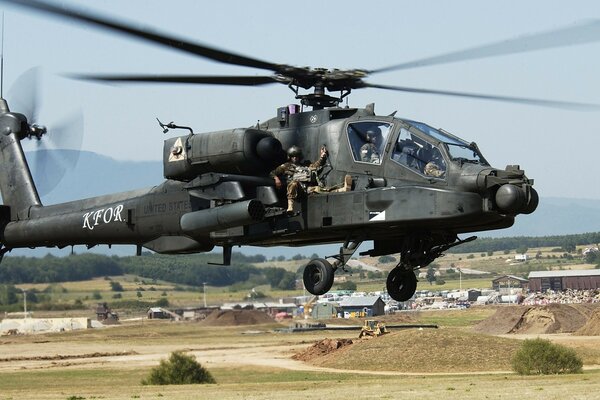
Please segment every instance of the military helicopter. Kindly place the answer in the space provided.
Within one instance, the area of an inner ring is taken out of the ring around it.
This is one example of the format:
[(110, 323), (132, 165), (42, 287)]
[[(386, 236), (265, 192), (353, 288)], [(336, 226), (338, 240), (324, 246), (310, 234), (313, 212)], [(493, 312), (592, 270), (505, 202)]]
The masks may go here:
[[(374, 247), (360, 255), (377, 256), (400, 253), (400, 262), (388, 275), (386, 288), (393, 300), (404, 301), (412, 297), (418, 284), (415, 271), (430, 264), (446, 250), (476, 238), (460, 239), (458, 235), (510, 227), (517, 215), (534, 213), (539, 201), (533, 182), (517, 164), (495, 169), (489, 164), (476, 144), (422, 122), (375, 114), (373, 104), (360, 109), (340, 106), (353, 90), (367, 88), (444, 95), (576, 109), (596, 109), (597, 105), (381, 85), (365, 81), (369, 75), (412, 67), (506, 53), (506, 42), (373, 70), (299, 67), (269, 62), (139, 28), (119, 21), (39, 1), (4, 0), (4, 2), (113, 31), (225, 64), (262, 69), (273, 73), (265, 76), (81, 75), (76, 78), (104, 82), (150, 82), (255, 86), (284, 83), (301, 103), (281, 106), (273, 117), (252, 127), (197, 133), (192, 128), (158, 121), (163, 130), (184, 129), (188, 133), (164, 140), (163, 161), (165, 181), (156, 187), (46, 206), (42, 205), (21, 146), (24, 138), (43, 140), (47, 129), (29, 122), (27, 116), (10, 110), (6, 99), (0, 101), (0, 188), (5, 205), (0, 207), (1, 255), (16, 248), (112, 245), (127, 244), (165, 254), (179, 254), (211, 251), (216, 245), (223, 248), (223, 265), (230, 265), (232, 246), (298, 246), (343, 242), (338, 254), (311, 260), (304, 268), (303, 281), (308, 292), (320, 296), (332, 288), (335, 271), (343, 268), (364, 241), (372, 241)], [(290, 208), (285, 190), (278, 189), (271, 171), (286, 160), (286, 150), (296, 146), (303, 150), (306, 159), (317, 160), (323, 153), (321, 168), (308, 171), (317, 178)], [(515, 40), (514, 53), (525, 45), (542, 48), (560, 45), (540, 38), (560, 35), (560, 31)], [(299, 89), (312, 90), (304, 95)]]

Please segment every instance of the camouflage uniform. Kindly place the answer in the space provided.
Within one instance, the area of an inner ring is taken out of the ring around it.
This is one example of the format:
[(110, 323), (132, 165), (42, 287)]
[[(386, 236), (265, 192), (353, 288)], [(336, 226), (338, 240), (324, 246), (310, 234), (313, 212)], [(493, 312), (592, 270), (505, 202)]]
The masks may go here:
[(438, 178), (443, 176), (445, 172), (445, 171), (440, 168), (435, 162), (431, 162), (427, 163), (424, 169), (424, 174), (430, 176), (436, 177)]
[(287, 196), (288, 200), (295, 200), (298, 196), (300, 192), (306, 193), (309, 186), (314, 186), (313, 173), (315, 172), (324, 166), (327, 158), (327, 152), (315, 162), (311, 164), (307, 159), (297, 164), (291, 161), (285, 163), (274, 169), (271, 173), (271, 177), (283, 177), (287, 183)]
[(368, 142), (361, 146), (360, 153), (361, 161), (373, 163), (378, 164), (380, 163), (380, 156), (376, 145), (372, 142)]

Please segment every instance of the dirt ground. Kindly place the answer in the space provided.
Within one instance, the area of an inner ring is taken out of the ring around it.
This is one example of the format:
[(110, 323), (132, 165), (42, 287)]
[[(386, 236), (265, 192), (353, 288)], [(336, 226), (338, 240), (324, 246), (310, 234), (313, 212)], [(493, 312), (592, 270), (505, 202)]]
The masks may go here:
[(273, 323), (274, 319), (264, 312), (256, 310), (215, 310), (205, 318), (205, 319), (199, 323), (204, 326), (230, 326), (251, 325), (255, 325)]
[(600, 304), (551, 304), (540, 306), (499, 306), (495, 314), (475, 326), (474, 330), (478, 332), (497, 335), (508, 334), (542, 334), (573, 333), (581, 329), (588, 324), (592, 325), (586, 332), (594, 333), (592, 317), (598, 318), (598, 310), (600, 310)]
[[(200, 331), (215, 336), (208, 340), (195, 337), (193, 341), (163, 339), (155, 340), (152, 333), (146, 334), (148, 340), (130, 340), (127, 327), (105, 328), (107, 333), (97, 334), (91, 331), (88, 335), (104, 335), (111, 340), (86, 339), (85, 334), (71, 341), (56, 340), (56, 336), (50, 336), (51, 340), (46, 340), (44, 335), (36, 335), (15, 337), (7, 336), (0, 338), (0, 372), (28, 369), (63, 368), (94, 368), (100, 366), (125, 369), (155, 366), (172, 352), (182, 350), (195, 355), (199, 362), (208, 367), (262, 366), (301, 371), (328, 371), (360, 373), (407, 374), (411, 370), (381, 371), (361, 371), (321, 367), (314, 363), (303, 362), (323, 356), (329, 356), (342, 348), (347, 355), (357, 333), (353, 331), (335, 332), (336, 339), (322, 339), (331, 336), (332, 332), (313, 332), (309, 334), (275, 334), (271, 332), (273, 320), (262, 312), (243, 310), (214, 312), (201, 323), (194, 323)], [(537, 307), (521, 306), (499, 307), (496, 313), (476, 326), (474, 331), (516, 339), (542, 336), (575, 347), (600, 348), (600, 307), (556, 305)], [(220, 339), (227, 331), (211, 330), (211, 326), (221, 327), (228, 326), (238, 332), (226, 338)], [(449, 346), (458, 336), (444, 337), (441, 346)], [(246, 326), (252, 326), (253, 331), (244, 331)], [(389, 353), (376, 356), (386, 358)], [(112, 330), (120, 333), (111, 335)], [(263, 325), (267, 321), (272, 325)], [(577, 331), (578, 336), (572, 335)]]
[[(119, 326), (51, 334), (6, 336), (0, 337), (0, 398), (31, 398), (52, 400), (70, 398), (99, 398), (121, 400), (134, 398), (184, 400), (200, 398), (275, 400), (310, 397), (335, 399), (360, 398), (400, 398), (476, 400), (483, 398), (497, 398), (496, 388), (502, 384), (504, 397), (543, 400), (549, 398), (572, 398), (575, 392), (581, 400), (598, 399), (593, 393), (599, 393), (600, 336), (576, 336), (571, 333), (486, 335), (476, 333), (466, 326), (419, 330), (415, 329), (394, 330), (388, 335), (364, 341), (356, 340), (358, 331), (316, 331), (297, 333), (274, 333), (275, 323), (248, 325), (250, 314), (227, 313), (213, 316), (217, 322), (209, 325), (196, 322), (132, 321)], [(474, 352), (486, 360), (498, 360), (498, 354), (510, 353), (516, 341), (534, 337), (542, 337), (571, 347), (587, 356), (584, 375), (522, 378), (513, 374), (509, 368), (461, 368)], [(217, 385), (174, 385), (159, 388), (140, 385), (140, 379), (174, 351), (183, 351), (194, 356), (208, 370), (220, 376)], [(452, 369), (428, 369), (430, 363), (454, 365)], [(495, 355), (481, 355), (480, 348), (494, 349)], [(377, 370), (364, 361), (371, 363), (376, 360)], [(112, 385), (118, 379), (123, 386)], [(590, 319), (597, 317), (597, 313), (590, 313)], [(511, 348), (502, 347), (502, 340)], [(428, 363), (416, 368), (424, 360)], [(391, 363), (402, 359), (404, 363)]]
[(600, 336), (600, 308), (597, 308), (591, 315), (585, 325), (576, 331), (574, 335), (591, 336)]

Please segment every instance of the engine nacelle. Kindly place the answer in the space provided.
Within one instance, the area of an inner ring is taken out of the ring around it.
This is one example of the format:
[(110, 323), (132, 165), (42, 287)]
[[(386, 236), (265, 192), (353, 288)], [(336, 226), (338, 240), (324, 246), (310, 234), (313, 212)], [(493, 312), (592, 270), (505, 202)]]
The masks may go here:
[(279, 140), (273, 137), (270, 133), (256, 129), (248, 128), (189, 135), (167, 139), (164, 143), (164, 154), (163, 161), (165, 178), (183, 181), (188, 181), (199, 175), (210, 172), (250, 175), (265, 175), (285, 160), (285, 153)]

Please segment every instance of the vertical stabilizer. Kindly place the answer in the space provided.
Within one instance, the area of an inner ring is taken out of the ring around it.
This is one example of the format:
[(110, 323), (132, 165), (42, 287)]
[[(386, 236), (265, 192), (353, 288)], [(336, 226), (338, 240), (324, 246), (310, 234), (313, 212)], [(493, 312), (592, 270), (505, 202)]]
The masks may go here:
[(33, 181), (32, 176), (21, 145), (21, 140), (30, 135), (30, 129), (25, 115), (10, 112), (8, 105), (5, 99), (0, 98), (0, 190), (3, 200), (3, 204), (10, 207), (11, 220), (26, 219), (32, 206), (42, 206)]

